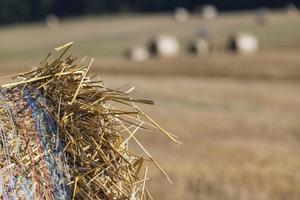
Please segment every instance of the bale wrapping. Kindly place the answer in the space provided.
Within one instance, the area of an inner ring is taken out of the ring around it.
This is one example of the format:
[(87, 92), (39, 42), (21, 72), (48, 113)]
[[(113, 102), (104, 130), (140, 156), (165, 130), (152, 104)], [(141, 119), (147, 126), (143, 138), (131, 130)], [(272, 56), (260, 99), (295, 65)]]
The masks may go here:
[[(168, 137), (177, 142), (176, 137), (162, 128), (137, 107), (137, 103), (153, 104), (153, 101), (131, 98), (129, 91), (122, 91), (106, 88), (104, 83), (100, 80), (92, 80), (88, 75), (93, 59), (86, 66), (81, 62), (77, 63), (72, 56), (64, 56), (72, 44), (70, 43), (55, 49), (63, 53), (53, 61), (49, 61), (50, 54), (35, 70), (12, 76), (22, 80), (1, 86), (0, 97), (0, 145), (1, 172), (0, 177), (0, 196), (4, 199), (103, 199), (152, 199), (146, 186), (147, 174), (147, 166), (144, 172), (143, 164), (147, 159), (153, 163), (169, 178), (159, 165), (137, 139), (135, 135), (138, 130), (150, 131), (159, 130)], [(148, 157), (137, 156), (129, 150), (129, 144), (131, 140), (137, 143)], [(127, 106), (124, 110), (111, 106), (111, 102)]]
[(3, 199), (68, 199), (68, 188), (67, 184), (70, 182), (70, 176), (62, 146), (58, 136), (57, 127), (51, 115), (46, 111), (49, 107), (45, 98), (36, 91), (30, 92), (26, 89), (22, 90), (21, 86), (16, 88), (1, 89), (0, 99), (1, 107), (0, 114), (1, 146), (0, 150), (1, 160), (1, 173), (0, 194)]

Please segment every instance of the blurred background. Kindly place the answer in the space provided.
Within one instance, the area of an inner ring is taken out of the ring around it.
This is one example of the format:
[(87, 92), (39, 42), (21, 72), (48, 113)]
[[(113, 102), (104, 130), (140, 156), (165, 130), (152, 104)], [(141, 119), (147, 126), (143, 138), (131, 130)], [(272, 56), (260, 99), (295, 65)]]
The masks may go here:
[(85, 56), (96, 57), (92, 71), (103, 79), (109, 87), (117, 88), (128, 83), (135, 86), (134, 96), (154, 100), (157, 106), (140, 106), (165, 128), (179, 137), (183, 144), (178, 146), (163, 136), (150, 134), (140, 134), (141, 141), (169, 174), (174, 182), (171, 186), (161, 173), (153, 167), (148, 185), (155, 199), (222, 200), (296, 200), (300, 199), (300, 55), (300, 22), (299, 1), (271, 0), (261, 1), (257, 0), (249, 1), (227, 0), (217, 1), (188, 0), (153, 0), (149, 1), (141, 0), (0, 0), (0, 76), (26, 71), (31, 65), (37, 65), (53, 48), (74, 40), (73, 54), (80, 58)]

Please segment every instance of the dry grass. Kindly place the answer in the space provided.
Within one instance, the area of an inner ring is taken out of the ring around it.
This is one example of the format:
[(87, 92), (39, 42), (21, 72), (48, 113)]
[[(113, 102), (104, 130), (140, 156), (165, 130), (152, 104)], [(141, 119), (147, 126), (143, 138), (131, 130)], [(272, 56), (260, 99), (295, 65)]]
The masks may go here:
[[(149, 78), (137, 76), (127, 76), (137, 87), (137, 95), (146, 98), (154, 96), (160, 111), (155, 111), (150, 108), (146, 107), (149, 112), (154, 112), (157, 119), (179, 135), (184, 144), (179, 147), (172, 146), (165, 140), (159, 140), (149, 137), (144, 140), (147, 144), (159, 147), (163, 146), (165, 150), (151, 151), (165, 166), (170, 175), (174, 180), (174, 184), (170, 186), (156, 172), (150, 182), (154, 196), (158, 199), (194, 199), (215, 200), (220, 199), (224, 200), (235, 199), (247, 200), (254, 199), (298, 199), (300, 192), (299, 188), (300, 182), (299, 172), (300, 160), (298, 156), (299, 148), (299, 135), (300, 127), (298, 118), (300, 110), (300, 100), (299, 83), (279, 81), (274, 82), (253, 80), (209, 79), (202, 79), (187, 77), (173, 76), (153, 77)], [(118, 85), (127, 81), (121, 76), (105, 76), (109, 81)], [(163, 181), (164, 188), (160, 187)]]

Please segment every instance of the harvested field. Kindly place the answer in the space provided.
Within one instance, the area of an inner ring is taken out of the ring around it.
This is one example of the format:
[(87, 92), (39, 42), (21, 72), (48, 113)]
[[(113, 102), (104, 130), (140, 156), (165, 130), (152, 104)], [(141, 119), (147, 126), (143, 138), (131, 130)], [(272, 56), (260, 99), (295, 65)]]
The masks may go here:
[[(300, 41), (299, 37), (300, 31), (300, 21), (299, 17), (293, 17), (277, 11), (278, 12), (271, 12), (268, 16), (269, 23), (265, 26), (257, 26), (255, 22), (255, 12), (229, 13), (224, 13), (217, 19), (213, 21), (201, 21), (200, 16), (194, 16), (188, 21), (179, 25), (173, 18), (171, 14), (147, 15), (131, 15), (99, 17), (90, 17), (75, 19), (62, 20), (60, 27), (54, 30), (50, 30), (42, 24), (18, 25), (10, 27), (1, 27), (0, 32), (1, 43), (0, 50), (0, 62), (16, 62), (22, 65), (28, 61), (36, 62), (51, 49), (67, 41), (74, 41), (80, 44), (74, 51), (81, 54), (87, 55), (104, 60), (115, 60), (121, 59), (125, 48), (134, 45), (145, 44), (150, 37), (159, 33), (174, 34), (184, 46), (191, 38), (195, 37), (200, 26), (207, 27), (213, 47), (220, 49), (224, 49), (229, 35), (237, 31), (249, 31), (254, 33), (260, 41), (261, 47), (266, 50), (300, 48)], [(22, 38), (17, 41), (16, 38)]]
[[(173, 59), (153, 59), (141, 64), (127, 61), (121, 57), (124, 49), (133, 45), (143, 45), (149, 37), (156, 33), (172, 33), (179, 38), (182, 45), (186, 44), (195, 34), (197, 28), (202, 22), (195, 16), (179, 26), (170, 15), (147, 15), (75, 19), (63, 20), (59, 29), (52, 31), (39, 24), (4, 27), (0, 28), (0, 74), (5, 75), (27, 70), (25, 65), (35, 64), (52, 48), (67, 41), (74, 40), (77, 44), (74, 48), (74, 54), (80, 57), (86, 55), (95, 57), (95, 63), (91, 71), (98, 75), (114, 89), (129, 83), (137, 87), (133, 96), (154, 100), (157, 106), (141, 106), (157, 121), (170, 131), (178, 135), (184, 145), (177, 146), (165, 138), (149, 136), (142, 133), (141, 142), (152, 151), (153, 157), (159, 161), (173, 179), (174, 184), (170, 186), (162, 174), (156, 169), (151, 170), (149, 185), (155, 199), (166, 199), (243, 200), (283, 200), (287, 199), (298, 200), (300, 195), (300, 177), (298, 172), (300, 167), (299, 151), (300, 133), (299, 115), (300, 111), (300, 32), (300, 17), (291, 17), (279, 12), (271, 12), (266, 26), (257, 26), (254, 19), (255, 12), (221, 14), (215, 22), (205, 22), (211, 34), (215, 49), (207, 59), (193, 57), (184, 53)], [(259, 53), (247, 56), (239, 56), (228, 53), (224, 50), (227, 38), (233, 32), (238, 30), (251, 31), (258, 36), (261, 46)]]
[(222, 78), (244, 79), (275, 80), (300, 80), (300, 66), (299, 68), (300, 58), (298, 55), (300, 53), (300, 49), (287, 49), (285, 50), (273, 50), (265, 51), (252, 55), (239, 56), (223, 52), (219, 52), (206, 58), (202, 58), (189, 56), (183, 56), (173, 59), (165, 59), (151, 60), (144, 63), (142, 65), (137, 63), (120, 61), (103, 61), (98, 62), (98, 68), (94, 68), (94, 72), (100, 73), (119, 74), (131, 74), (147, 76), (154, 76), (169, 75), (205, 78), (205, 77)]
[(156, 170), (150, 184), (156, 199), (208, 199), (215, 200), (220, 199), (224, 200), (237, 199), (247, 200), (254, 199), (298, 199), (300, 192), (299, 188), (300, 178), (298, 171), (300, 164), (299, 154), (300, 130), (299, 118), (300, 106), (300, 93), (299, 89), (300, 83), (296, 82), (280, 81), (275, 82), (252, 80), (234, 80), (225, 78), (219, 79), (206, 78), (202, 79), (178, 76), (154, 77), (149, 78), (137, 76), (130, 76), (125, 78), (121, 76), (106, 76), (109, 82), (118, 83), (125, 82), (129, 78), (136, 86), (137, 95), (147, 98), (154, 97), (158, 110), (146, 107), (149, 112), (154, 114), (154, 118), (161, 122), (173, 132), (178, 133), (183, 145), (175, 146), (166, 140), (158, 140), (153, 137), (147, 137), (143, 142), (150, 146), (154, 147), (153, 155), (159, 160), (174, 180), (174, 185), (168, 185), (166, 180)]

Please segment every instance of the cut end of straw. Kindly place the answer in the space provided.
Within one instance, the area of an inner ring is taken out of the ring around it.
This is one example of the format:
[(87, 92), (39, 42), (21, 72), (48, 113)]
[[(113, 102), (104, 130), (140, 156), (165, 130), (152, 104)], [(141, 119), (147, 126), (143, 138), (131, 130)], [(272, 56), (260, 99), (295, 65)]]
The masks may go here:
[(71, 42), (69, 42), (61, 46), (54, 48), (55, 51), (59, 51), (66, 48), (70, 48), (74, 43), (72, 40)]

